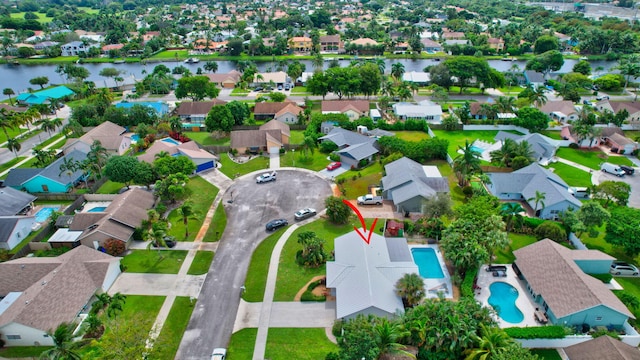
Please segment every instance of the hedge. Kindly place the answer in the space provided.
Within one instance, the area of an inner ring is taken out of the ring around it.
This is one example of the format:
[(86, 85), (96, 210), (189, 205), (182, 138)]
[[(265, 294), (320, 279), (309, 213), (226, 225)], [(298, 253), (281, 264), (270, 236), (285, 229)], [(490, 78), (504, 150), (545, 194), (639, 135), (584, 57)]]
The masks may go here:
[(474, 298), (474, 292), (473, 285), (478, 272), (478, 268), (468, 269), (464, 279), (461, 285), (461, 297)]
[(326, 297), (324, 296), (317, 296), (312, 293), (313, 290), (318, 286), (324, 283), (324, 279), (320, 279), (309, 284), (306, 291), (301, 295), (301, 297), (300, 301), (317, 301), (321, 302), (326, 301)]
[(517, 327), (505, 328), (504, 330), (510, 337), (520, 339), (555, 339), (564, 338), (566, 334), (564, 328), (561, 326), (543, 326), (541, 327)]
[(609, 284), (612, 279), (612, 275), (609, 273), (603, 273), (601, 274), (588, 274), (591, 276), (600, 280), (604, 283)]

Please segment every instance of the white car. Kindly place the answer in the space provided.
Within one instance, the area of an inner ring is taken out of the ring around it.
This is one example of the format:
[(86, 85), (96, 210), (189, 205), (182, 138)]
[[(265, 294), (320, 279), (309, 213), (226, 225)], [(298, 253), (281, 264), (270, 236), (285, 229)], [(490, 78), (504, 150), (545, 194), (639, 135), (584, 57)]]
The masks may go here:
[(211, 356), (211, 360), (225, 360), (226, 356), (226, 349), (224, 348), (215, 348)]
[(294, 216), (296, 220), (303, 220), (305, 219), (313, 216), (316, 215), (316, 210), (312, 208), (307, 208), (297, 211), (294, 215)]
[(631, 275), (636, 276), (639, 272), (637, 267), (631, 264), (630, 264), (623, 262), (616, 261), (611, 264), (610, 271), (611, 275)]
[(266, 173), (262, 174), (256, 178), (256, 183), (264, 183), (272, 181), (276, 181), (276, 173), (275, 171), (271, 173)]

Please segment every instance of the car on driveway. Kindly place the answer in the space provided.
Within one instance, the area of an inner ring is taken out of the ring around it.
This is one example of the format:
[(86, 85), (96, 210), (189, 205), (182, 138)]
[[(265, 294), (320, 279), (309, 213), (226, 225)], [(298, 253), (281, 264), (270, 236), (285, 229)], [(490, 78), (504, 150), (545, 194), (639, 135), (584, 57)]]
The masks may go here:
[(261, 174), (261, 175), (256, 178), (256, 183), (264, 183), (274, 181), (276, 181), (276, 172), (274, 171), (275, 172)]
[(331, 171), (337, 169), (341, 167), (341, 162), (333, 162), (328, 165), (327, 165), (326, 169), (329, 171)]
[(316, 215), (316, 210), (312, 208), (306, 208), (298, 211), (294, 214), (294, 218), (297, 220), (303, 220), (313, 216)]
[(603, 96), (598, 96), (597, 95), (596, 100), (600, 101), (603, 100), (609, 100), (609, 96), (605, 96), (607, 95)]
[(624, 165), (620, 165), (620, 169), (624, 171), (626, 174), (627, 175), (633, 175), (635, 171), (636, 170), (632, 167)]
[(610, 269), (610, 273), (613, 275), (631, 275), (636, 276), (639, 272), (637, 267), (631, 264), (625, 263), (627, 262), (614, 261), (611, 265)]
[(226, 349), (224, 348), (215, 348), (211, 356), (211, 360), (225, 360), (226, 356)]
[(288, 221), (285, 219), (277, 219), (269, 221), (266, 225), (266, 230), (269, 231), (273, 231), (281, 227), (287, 226), (288, 225)]

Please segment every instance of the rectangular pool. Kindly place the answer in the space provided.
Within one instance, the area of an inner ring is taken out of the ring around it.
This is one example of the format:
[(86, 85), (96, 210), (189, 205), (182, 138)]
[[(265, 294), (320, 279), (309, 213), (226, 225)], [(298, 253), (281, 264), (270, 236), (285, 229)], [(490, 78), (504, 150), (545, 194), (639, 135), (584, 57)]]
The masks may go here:
[(49, 219), (53, 211), (55, 211), (59, 209), (58, 207), (42, 207), (35, 215), (35, 221), (39, 223), (43, 223)]
[(102, 212), (107, 208), (105, 207), (95, 207), (91, 209), (86, 212)]
[(440, 279), (445, 277), (440, 263), (434, 249), (432, 248), (412, 248), (411, 251), (414, 261), (418, 267), (420, 276), (424, 278), (435, 278)]
[(181, 143), (171, 138), (163, 138), (165, 139), (161, 139), (160, 141), (171, 144), (176, 145), (180, 145)]

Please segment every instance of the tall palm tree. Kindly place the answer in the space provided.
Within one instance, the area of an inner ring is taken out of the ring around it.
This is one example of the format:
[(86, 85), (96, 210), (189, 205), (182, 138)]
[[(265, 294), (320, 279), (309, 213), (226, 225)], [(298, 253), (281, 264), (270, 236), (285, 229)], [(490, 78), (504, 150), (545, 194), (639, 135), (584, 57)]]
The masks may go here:
[(501, 96), (496, 99), (496, 106), (499, 112), (502, 113), (511, 113), (514, 111), (516, 99), (512, 96)]
[(107, 309), (107, 313), (108, 317), (116, 317), (119, 313), (123, 311), (123, 307), (126, 301), (126, 296), (118, 292), (112, 296), (109, 304)]
[(37, 120), (37, 124), (39, 124), (42, 130), (46, 131), (49, 135), (50, 137), (52, 132), (56, 130), (56, 125), (52, 122), (54, 121), (45, 118), (38, 121)]
[(167, 157), (171, 156), (170, 155), (168, 152), (163, 150), (154, 155), (154, 158), (157, 159)]
[(190, 201), (185, 201), (182, 206), (178, 208), (178, 214), (182, 217), (183, 223), (185, 227), (185, 240), (189, 237), (188, 219), (197, 219), (197, 214), (194, 208), (194, 204)]
[(45, 351), (40, 355), (40, 359), (63, 360), (79, 360), (83, 359), (75, 349), (77, 345), (72, 342), (73, 338), (74, 324), (62, 323), (57, 327), (53, 333), (48, 332), (48, 334), (54, 342), (54, 347)]
[(9, 137), (7, 129), (13, 129), (15, 125), (14, 119), (12, 111), (8, 111), (4, 108), (0, 108), (0, 128), (2, 128), (5, 134), (7, 140), (11, 137)]
[(312, 61), (312, 65), (314, 69), (314, 72), (321, 72), (323, 68), (324, 60), (321, 54), (319, 53), (318, 53), (313, 57)]
[(90, 149), (87, 156), (91, 161), (96, 163), (97, 167), (101, 172), (102, 168), (105, 166), (109, 156), (108, 150), (102, 146), (100, 140), (94, 140), (90, 147)]
[(169, 119), (169, 123), (172, 131), (178, 133), (182, 131), (182, 122), (180, 118), (178, 117), (172, 117)]
[(482, 171), (480, 167), (480, 154), (472, 148), (472, 145), (466, 139), (464, 147), (459, 146), (459, 150), (463, 152), (453, 160), (453, 169), (457, 177), (459, 186), (462, 187), (469, 185), (470, 180), (473, 175), (477, 173), (481, 173)]
[(10, 105), (13, 106), (13, 101), (11, 96), (16, 94), (15, 93), (14, 90), (10, 88), (4, 88), (3, 91), (3, 95), (5, 95), (9, 97)]
[(481, 336), (473, 335), (474, 341), (477, 345), (475, 348), (467, 349), (465, 352), (466, 356), (465, 360), (488, 360), (501, 351), (512, 344), (513, 340), (501, 329), (497, 327), (491, 326), (490, 327), (483, 323), (480, 324), (481, 332)]
[(58, 176), (63, 175), (61, 174), (65, 173), (70, 176), (76, 171), (78, 170), (79, 166), (79, 162), (78, 162), (73, 159), (68, 157), (64, 157), (63, 160), (62, 164), (60, 164), (59, 169), (60, 171)]
[(402, 76), (405, 72), (405, 68), (403, 64), (401, 63), (393, 63), (392, 66), (391, 71), (391, 75), (398, 81), (402, 80)]
[(544, 201), (546, 197), (545, 193), (539, 191), (535, 191), (535, 196), (528, 199), (527, 198), (527, 202), (534, 201), (534, 213), (537, 217), (538, 215), (538, 206), (541, 205), (541, 210), (545, 208), (545, 204)]
[(13, 138), (9, 138), (7, 142), (7, 148), (14, 153), (14, 154), (17, 159), (18, 155), (18, 151), (19, 152), (21, 148), (21, 144), (20, 143), (17, 139)]
[(398, 323), (392, 323), (386, 318), (381, 318), (378, 324), (373, 327), (374, 338), (378, 349), (379, 349), (378, 358), (379, 359), (386, 354), (396, 354), (400, 353), (409, 356), (414, 359), (416, 359), (414, 355), (404, 350), (404, 346), (398, 341), (409, 334), (409, 332), (403, 329), (402, 325)]
[(538, 86), (535, 90), (534, 88), (528, 98), (536, 107), (540, 107), (545, 104), (546, 104), (548, 99), (547, 98), (546, 93), (545, 95), (546, 88), (542, 86)]
[(514, 202), (509, 202), (502, 205), (501, 210), (501, 215), (507, 220), (506, 225), (506, 229), (507, 233), (512, 228), (514, 219), (522, 216), (519, 214), (526, 210), (518, 203)]
[(406, 303), (407, 307), (413, 307), (417, 305), (421, 302), (425, 295), (425, 291), (423, 279), (419, 275), (415, 273), (409, 273), (411, 274), (406, 274), (396, 282), (396, 294), (402, 298)]

